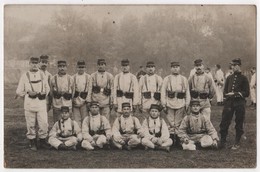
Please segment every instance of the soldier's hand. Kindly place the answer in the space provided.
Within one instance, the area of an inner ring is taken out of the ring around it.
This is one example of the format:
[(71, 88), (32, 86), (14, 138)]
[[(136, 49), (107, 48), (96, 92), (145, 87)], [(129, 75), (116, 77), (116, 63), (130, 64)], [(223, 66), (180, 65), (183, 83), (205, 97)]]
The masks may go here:
[(168, 114), (168, 108), (167, 107), (163, 107), (163, 109), (164, 113)]
[(217, 140), (213, 140), (212, 146), (216, 148), (218, 147), (218, 145)]
[(158, 138), (154, 137), (150, 140), (154, 143), (157, 143), (158, 142)]
[(185, 144), (189, 144), (189, 139), (187, 138), (185, 138), (184, 141)]
[(141, 138), (144, 138), (145, 136), (144, 132), (140, 132), (139, 135)]
[(158, 137), (157, 144), (162, 145), (162, 140), (163, 139), (159, 138)]
[(118, 105), (116, 104), (114, 104), (114, 109), (116, 113), (118, 110)]

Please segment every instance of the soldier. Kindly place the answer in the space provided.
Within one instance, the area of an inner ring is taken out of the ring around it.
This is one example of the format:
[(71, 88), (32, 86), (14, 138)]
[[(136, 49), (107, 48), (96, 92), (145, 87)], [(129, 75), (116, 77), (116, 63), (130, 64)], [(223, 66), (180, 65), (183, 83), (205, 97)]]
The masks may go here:
[(74, 86), (73, 79), (70, 75), (67, 74), (67, 65), (66, 61), (62, 60), (57, 62), (58, 68), (58, 74), (54, 75), (51, 79), (50, 87), (51, 91), (51, 96), (54, 98), (52, 99), (53, 105), (53, 121), (54, 123), (60, 119), (61, 110), (61, 106), (68, 106), (70, 109), (70, 114), (72, 110), (72, 98), (74, 90)]
[(110, 118), (110, 112), (112, 108), (113, 104), (113, 100), (112, 93), (114, 83), (112, 74), (106, 71), (106, 63), (105, 59), (98, 59), (97, 63), (98, 69), (98, 71), (92, 74), (91, 75), (88, 92), (87, 102), (97, 101), (99, 103), (100, 109), (100, 114), (104, 116), (109, 120)]
[(251, 72), (252, 75), (250, 83), (250, 93), (252, 104), (252, 108), (255, 109), (256, 107), (256, 68), (254, 67), (252, 67)]
[(109, 122), (105, 116), (100, 115), (98, 102), (91, 102), (90, 107), (90, 115), (85, 118), (82, 124), (82, 130), (83, 138), (82, 147), (87, 150), (94, 150), (94, 147), (103, 148), (104, 145), (109, 144), (112, 136), (110, 123)]
[(137, 110), (137, 106), (139, 102), (139, 89), (138, 82), (136, 76), (129, 72), (130, 68), (128, 59), (121, 61), (122, 71), (122, 72), (116, 75), (114, 81), (114, 104), (115, 112), (116, 110), (118, 116), (120, 116), (122, 112), (122, 103), (127, 102), (129, 102), (131, 106), (131, 108), (130, 110), (134, 112)]
[(146, 71), (145, 73), (144, 68), (143, 66), (140, 66), (140, 68), (136, 75), (136, 76), (138, 80), (139, 81), (142, 76), (146, 75)]
[(75, 92), (74, 95), (72, 102), (73, 102), (73, 108), (72, 108), (74, 120), (79, 124), (79, 125), (81, 129), (82, 122), (84, 119), (88, 114), (86, 100), (88, 93), (88, 88), (90, 77), (90, 75), (85, 72), (86, 68), (86, 66), (85, 61), (78, 61), (77, 64), (77, 73), (73, 76)]
[(168, 153), (170, 150), (170, 146), (171, 146), (173, 142), (170, 138), (169, 130), (168, 129), (167, 125), (164, 120), (160, 116), (160, 111), (161, 109), (159, 105), (155, 104), (151, 104), (150, 109), (150, 116), (146, 119), (144, 121), (142, 125), (142, 127), (144, 134), (144, 138), (142, 138), (142, 145), (144, 145), (146, 150), (149, 148), (153, 149), (156, 148), (162, 149), (167, 151)]
[(219, 139), (216, 131), (210, 120), (200, 113), (200, 103), (198, 100), (194, 100), (190, 102), (191, 112), (192, 113), (186, 116), (185, 116), (179, 128), (179, 131), (178, 136), (179, 136), (182, 143), (182, 146), (185, 151), (185, 149), (192, 150), (196, 150), (196, 146), (195, 145), (196, 143), (200, 143), (201, 147), (204, 147), (202, 148), (213, 146), (211, 147), (217, 148), (217, 144)]
[(216, 89), (217, 103), (218, 106), (223, 105), (223, 94), (224, 78), (224, 74), (222, 70), (221, 71), (221, 67), (218, 63), (216, 66), (215, 80), (214, 80), (216, 85)]
[(245, 98), (249, 96), (249, 83), (247, 77), (242, 74), (241, 71), (241, 60), (238, 58), (232, 60), (232, 66), (234, 73), (227, 78), (224, 88), (224, 96), (226, 99), (223, 110), (222, 115), (222, 119), (220, 124), (221, 144), (220, 148), (225, 148), (226, 146), (226, 138), (228, 133), (228, 129), (232, 119), (233, 115), (235, 115), (235, 119), (236, 127), (235, 125), (236, 132), (235, 143), (232, 147), (231, 149), (235, 150), (240, 148), (240, 139), (244, 132), (243, 128), (245, 116), (245, 110), (246, 100)]
[[(40, 69), (44, 75), (47, 79), (49, 85), (50, 87), (50, 80), (52, 76), (52, 74), (47, 71), (47, 68), (49, 64), (49, 56), (45, 55), (41, 55), (40, 58)], [(47, 107), (47, 111), (48, 113), (51, 108), (52, 100), (52, 98), (49, 93), (47, 98), (46, 99)]]
[(141, 125), (138, 119), (131, 114), (130, 110), (131, 106), (130, 103), (127, 102), (122, 104), (122, 115), (116, 118), (113, 125), (112, 130), (113, 135), (113, 139), (112, 139), (115, 146), (120, 149), (126, 148), (127, 150), (131, 150), (133, 146), (134, 147), (135, 147), (141, 144), (141, 137), (143, 137), (144, 136), (141, 128)]
[(204, 71), (204, 67), (203, 63), (201, 59), (198, 59), (194, 61), (194, 65), (196, 70), (195, 74), (189, 79), (189, 88), (190, 90), (191, 100), (199, 100), (200, 102), (201, 112), (206, 118), (210, 119), (211, 110), (210, 107), (211, 107), (210, 103), (210, 99), (212, 99), (213, 98), (215, 94), (215, 90), (213, 81)]
[(76, 146), (82, 139), (81, 129), (79, 127), (78, 123), (70, 118), (69, 109), (69, 107), (67, 106), (62, 106), (61, 109), (61, 119), (56, 122), (52, 128), (49, 135), (49, 144), (58, 150), (70, 150), (68, 149), (76, 150)]
[(173, 134), (177, 134), (178, 130), (178, 126), (179, 127), (189, 105), (190, 99), (190, 95), (188, 82), (185, 76), (180, 75), (180, 63), (178, 62), (172, 62), (171, 65), (171, 74), (167, 76), (164, 78), (162, 87), (161, 92), (161, 100), (164, 112), (166, 113), (166, 117), (170, 125), (170, 133)]
[(147, 70), (147, 74), (142, 77), (141, 78), (139, 82), (140, 98), (140, 106), (139, 108), (143, 115), (144, 119), (148, 118), (149, 116), (149, 109), (152, 103), (153, 104), (160, 104), (161, 92), (160, 94), (162, 83), (162, 78), (156, 74), (155, 73), (155, 66), (154, 62), (147, 62), (146, 68)]
[[(30, 142), (30, 149), (36, 152), (37, 148), (37, 133), (39, 140), (39, 147), (45, 148), (47, 147), (46, 138), (48, 135), (48, 118), (46, 106), (46, 98), (50, 90), (47, 79), (43, 75), (38, 68), (39, 58), (35, 57), (31, 57), (29, 62), (30, 70), (23, 74), (20, 79), (16, 92), (16, 99), (18, 96), (24, 98), (24, 104), (25, 116), (27, 128), (27, 133), (26, 135)], [(36, 131), (37, 123), (38, 125), (38, 131)]]

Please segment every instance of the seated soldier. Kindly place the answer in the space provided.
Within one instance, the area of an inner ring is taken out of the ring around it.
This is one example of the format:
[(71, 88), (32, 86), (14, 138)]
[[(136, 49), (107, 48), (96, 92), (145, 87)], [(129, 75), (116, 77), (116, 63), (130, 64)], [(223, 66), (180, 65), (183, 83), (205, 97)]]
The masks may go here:
[(142, 135), (141, 129), (141, 125), (138, 119), (131, 114), (130, 110), (131, 108), (130, 103), (123, 103), (122, 106), (122, 114), (121, 116), (116, 118), (113, 125), (112, 130), (113, 135), (113, 139), (112, 139), (115, 146), (120, 149), (126, 148), (127, 150), (131, 150), (133, 146), (134, 147), (135, 147), (141, 144), (141, 139), (140, 135)]
[(98, 102), (91, 102), (90, 105), (90, 115), (86, 117), (83, 121), (82, 126), (82, 130), (83, 140), (81, 145), (82, 147), (83, 148), (87, 150), (94, 150), (94, 147), (103, 148), (103, 146), (109, 144), (112, 134), (111, 133), (111, 127), (109, 122), (106, 117), (102, 115), (101, 117), (100, 112), (100, 111)]
[(82, 140), (81, 128), (80, 130), (79, 126), (76, 121), (70, 119), (69, 108), (68, 106), (62, 106), (61, 109), (61, 119), (56, 122), (51, 130), (49, 134), (49, 140), (48, 140), (50, 145), (59, 150), (67, 150), (69, 149), (76, 150), (76, 144)]
[(168, 153), (170, 150), (170, 146), (171, 146), (173, 142), (172, 139), (168, 138), (170, 137), (169, 131), (167, 125), (164, 120), (160, 117), (160, 106), (156, 104), (151, 104), (149, 114), (151, 115), (146, 119), (145, 119), (142, 125), (143, 132), (144, 134), (144, 138), (142, 138), (142, 145), (144, 145), (146, 150), (149, 148), (153, 149), (156, 148), (162, 149), (167, 151)]
[(213, 147), (217, 148), (217, 143), (219, 140), (217, 133), (214, 127), (209, 119), (204, 117), (205, 116), (200, 113), (200, 102), (196, 100), (194, 100), (190, 102), (191, 110), (191, 114), (188, 115), (184, 117), (179, 128), (178, 137), (180, 137), (181, 143), (182, 141), (182, 146), (184, 150), (196, 150), (196, 146), (195, 145), (196, 143), (200, 143), (201, 147), (205, 148), (206, 147)]

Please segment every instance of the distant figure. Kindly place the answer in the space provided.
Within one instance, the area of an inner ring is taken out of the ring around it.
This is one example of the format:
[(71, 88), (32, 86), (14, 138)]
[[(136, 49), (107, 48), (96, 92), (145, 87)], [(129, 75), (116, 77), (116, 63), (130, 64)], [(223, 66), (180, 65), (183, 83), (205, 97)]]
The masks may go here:
[(224, 74), (222, 70), (221, 71), (221, 67), (218, 63), (216, 66), (215, 81), (214, 79), (216, 86), (216, 90), (217, 104), (218, 106), (223, 105), (223, 94), (224, 78)]
[(250, 93), (252, 104), (252, 108), (255, 109), (256, 107), (256, 68), (254, 67), (252, 67), (251, 72), (252, 75), (250, 85)]
[(146, 74), (145, 70), (143, 66), (140, 66), (140, 67), (139, 71), (138, 71), (136, 76), (138, 80), (139, 81), (142, 76), (146, 75)]

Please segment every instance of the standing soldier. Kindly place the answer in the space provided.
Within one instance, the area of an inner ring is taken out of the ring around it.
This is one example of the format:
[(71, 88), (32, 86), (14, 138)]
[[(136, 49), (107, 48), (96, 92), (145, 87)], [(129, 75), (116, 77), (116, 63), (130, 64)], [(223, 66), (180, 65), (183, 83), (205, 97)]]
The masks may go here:
[(68, 106), (70, 110), (70, 114), (72, 110), (72, 96), (74, 89), (74, 85), (73, 80), (71, 76), (67, 74), (67, 62), (63, 60), (57, 62), (58, 68), (58, 74), (54, 75), (51, 79), (50, 87), (51, 91), (51, 96), (54, 98), (52, 99), (53, 105), (53, 121), (54, 123), (60, 119), (61, 110), (61, 106)]
[(162, 78), (156, 74), (155, 73), (155, 66), (154, 62), (147, 62), (146, 68), (147, 70), (147, 74), (142, 77), (141, 78), (139, 82), (140, 96), (140, 106), (139, 108), (143, 115), (144, 119), (148, 118), (149, 116), (149, 110), (151, 106), (151, 104), (160, 104), (161, 92), (160, 94), (162, 83)]
[(255, 109), (256, 107), (256, 68), (254, 67), (252, 67), (251, 72), (252, 75), (250, 83), (250, 93), (252, 104), (252, 108)]
[(139, 102), (139, 89), (138, 82), (136, 76), (129, 72), (130, 71), (129, 60), (127, 59), (123, 60), (122, 59), (121, 64), (122, 72), (116, 75), (114, 81), (114, 95), (115, 93), (114, 99), (114, 103), (115, 111), (119, 113), (117, 114), (120, 115), (122, 111), (122, 103), (128, 102), (131, 106), (131, 112), (133, 109), (134, 113), (136, 109)]
[(211, 110), (210, 107), (211, 107), (210, 103), (210, 99), (211, 99), (214, 97), (215, 93), (214, 84), (212, 78), (208, 77), (210, 76), (204, 72), (204, 67), (203, 63), (201, 59), (198, 59), (194, 61), (194, 63), (196, 71), (194, 75), (189, 79), (189, 86), (191, 98), (191, 100), (200, 100), (201, 112), (206, 118), (210, 119)]
[(110, 73), (106, 71), (106, 63), (105, 59), (98, 59), (97, 63), (98, 71), (92, 74), (90, 79), (88, 92), (87, 102), (90, 102), (95, 101), (99, 103), (100, 113), (100, 114), (104, 116), (109, 120), (110, 118), (110, 113), (113, 103), (112, 95), (113, 85), (113, 75)]
[(29, 64), (31, 69), (21, 76), (16, 92), (17, 96), (24, 97), (24, 104), (25, 116), (27, 127), (27, 133), (26, 135), (30, 142), (30, 149), (36, 151), (37, 149), (36, 122), (38, 125), (38, 136), (40, 144), (39, 146), (43, 147), (47, 147), (46, 138), (48, 135), (48, 118), (46, 106), (46, 98), (50, 90), (49, 86), (46, 79), (43, 75), (38, 68), (39, 58), (35, 57), (31, 57)]
[(224, 88), (224, 96), (226, 99), (222, 114), (222, 119), (220, 124), (221, 144), (220, 148), (225, 148), (226, 146), (226, 138), (228, 133), (228, 129), (232, 119), (233, 115), (235, 115), (235, 119), (236, 127), (235, 125), (236, 132), (235, 143), (232, 147), (231, 149), (235, 150), (239, 148), (240, 146), (240, 139), (244, 132), (243, 128), (245, 116), (245, 108), (246, 102), (245, 98), (249, 96), (249, 83), (247, 77), (242, 74), (241, 71), (241, 61), (238, 57), (238, 59), (233, 59), (232, 61), (232, 65), (234, 73), (227, 78)]
[(86, 68), (86, 66), (85, 61), (78, 61), (77, 64), (77, 73), (73, 76), (74, 84), (75, 91), (73, 99), (73, 110), (72, 108), (74, 120), (77, 122), (81, 129), (82, 122), (84, 119), (88, 114), (86, 100), (88, 93), (88, 88), (90, 77), (90, 75), (85, 72)]
[[(49, 64), (49, 56), (45, 55), (41, 55), (40, 58), (40, 69), (44, 75), (47, 79), (49, 85), (50, 87), (50, 81), (52, 76), (51, 73), (50, 74), (47, 70), (47, 68)], [(50, 108), (51, 110), (52, 99), (50, 95), (48, 95), (48, 97), (46, 99), (47, 108), (47, 112), (49, 112)]]
[(221, 71), (221, 67), (218, 63), (216, 66), (215, 80), (216, 88), (217, 104), (217, 105), (221, 106), (219, 105), (223, 105), (223, 94), (224, 78), (224, 74), (222, 70)]
[(167, 114), (166, 117), (170, 125), (170, 133), (173, 134), (177, 134), (179, 126), (180, 126), (182, 120), (186, 113), (186, 109), (188, 108), (190, 100), (190, 95), (188, 82), (186, 77), (180, 75), (180, 66), (179, 62), (172, 62), (171, 65), (171, 74), (167, 76), (164, 78), (162, 87), (161, 92), (161, 100), (164, 112)]

